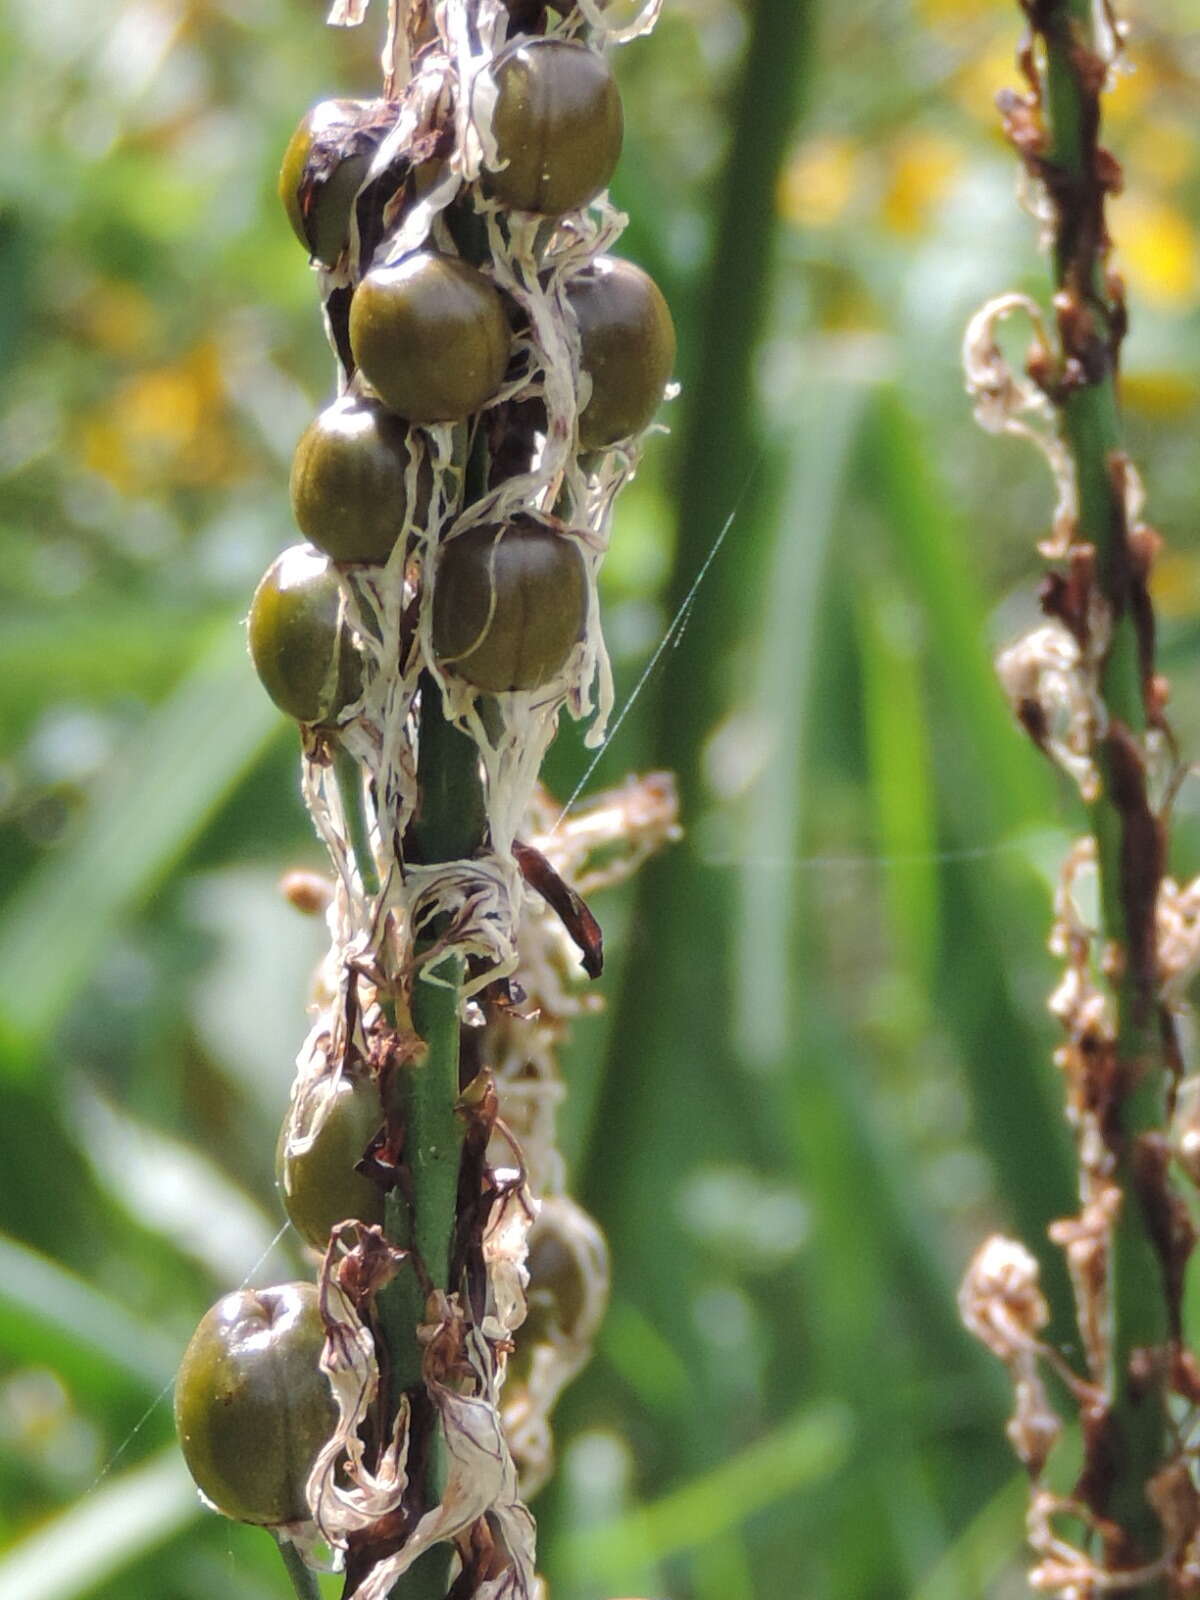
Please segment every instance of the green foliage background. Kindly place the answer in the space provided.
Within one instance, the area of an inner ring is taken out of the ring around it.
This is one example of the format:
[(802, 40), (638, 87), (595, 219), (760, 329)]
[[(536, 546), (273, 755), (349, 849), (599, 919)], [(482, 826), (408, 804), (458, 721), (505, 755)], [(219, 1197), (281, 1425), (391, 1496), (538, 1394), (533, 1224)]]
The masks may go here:
[[(1047, 527), (1050, 484), (1032, 454), (976, 432), (962, 393), (957, 351), (966, 317), (988, 294), (1045, 280), (990, 101), (1013, 77), (1017, 11), (993, 0), (884, 0), (825, 10), (804, 0), (669, 0), (657, 34), (619, 54), (629, 137), (614, 196), (632, 215), (624, 248), (656, 275), (677, 315), (682, 391), (621, 510), (605, 580), (608, 634), (624, 697), (729, 524), (687, 616), (593, 776), (593, 787), (663, 765), (680, 774), (687, 840), (598, 907), (610, 938), (605, 1013), (580, 1023), (569, 1053), (565, 1140), (577, 1190), (607, 1227), (617, 1265), (614, 1302), (595, 1362), (561, 1407), (561, 1474), (538, 1504), (545, 1566), (558, 1599), (846, 1600), (1020, 1595), (1020, 1488), (1004, 1445), (1005, 1385), (956, 1325), (954, 1287), (972, 1247), (997, 1225), (1040, 1247), (1060, 1309), (1063, 1272), (1041, 1241), (1072, 1195), (1044, 1009), (1049, 883), (1078, 815), (1010, 726), (988, 657), (1034, 615), (1034, 541)], [(321, 860), (297, 797), (295, 739), (257, 689), (239, 626), (254, 581), (291, 534), (285, 484), (292, 445), (331, 381), (311, 284), (273, 195), (278, 154), (303, 109), (331, 92), (374, 92), (380, 18), (355, 35), (329, 35), (312, 0), (11, 0), (0, 12), (0, 863), (0, 1592), (16, 1596), (255, 1600), (284, 1592), (270, 1542), (201, 1512), (174, 1453), (166, 1384), (199, 1313), (233, 1284), (295, 1275), (302, 1263), (280, 1226), (270, 1163), (321, 935), (279, 899), (281, 871)], [(1198, 4), (1170, 0), (1133, 17), (1136, 70), (1112, 95), (1110, 135), (1130, 178), (1113, 218), (1135, 314), (1126, 385), (1129, 431), (1172, 551), (1157, 593), (1184, 751), (1199, 750), (1195, 435), (1200, 418)], [(565, 796), (586, 764), (577, 730), (566, 730), (551, 758), (550, 781)], [(1196, 800), (1185, 787), (1178, 808), (1178, 873), (1197, 866)]]

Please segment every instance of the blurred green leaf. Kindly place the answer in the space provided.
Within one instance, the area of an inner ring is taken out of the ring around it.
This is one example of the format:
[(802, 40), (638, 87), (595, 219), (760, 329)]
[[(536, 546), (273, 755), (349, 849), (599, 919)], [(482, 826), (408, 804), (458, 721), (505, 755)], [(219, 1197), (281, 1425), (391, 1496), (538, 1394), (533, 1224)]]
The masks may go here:
[[(766, 757), (740, 811), (736, 853), (729, 862), (737, 874), (735, 1029), (740, 1055), (753, 1066), (775, 1065), (789, 1046), (789, 1009), (783, 1001), (793, 983), (794, 924), (801, 904), (790, 856), (780, 841), (800, 836), (803, 809), (812, 792), (805, 779), (814, 756), (810, 729), (813, 668), (822, 606), (827, 596), (828, 558), (845, 506), (847, 479), (870, 391), (864, 382), (842, 379), (834, 370), (818, 390), (799, 383), (786, 397), (791, 428), (776, 435), (774, 446), (786, 461), (786, 476), (762, 589), (752, 683), (741, 710), (751, 747), (756, 739), (766, 745)], [(745, 759), (735, 749), (731, 760)]]
[(99, 1362), (152, 1394), (172, 1381), (180, 1351), (153, 1326), (144, 1323), (75, 1274), (9, 1237), (0, 1236), (0, 1347), (14, 1360), (32, 1363), (52, 1363), (64, 1372), (87, 1377), (92, 1364)]
[(31, 615), (7, 618), (0, 639), (0, 726), (9, 727), (26, 720), (47, 699), (102, 701), (125, 696), (150, 697), (178, 675), (182, 660), (196, 656), (198, 647), (213, 633), (211, 621), (182, 616), (145, 616), (145, 609), (89, 594), (83, 604), (58, 608), (53, 616)]
[(12, 903), (0, 939), (0, 968), (7, 976), (0, 1003), (0, 1059), (10, 1074), (32, 1071), (35, 1051), (103, 956), (120, 920), (159, 883), (277, 730), (280, 715), (260, 691), (248, 663), (240, 629), (229, 623), (174, 693), (157, 708), (93, 800), (78, 833), (36, 870)]
[(1011, 1570), (1018, 1555), (1023, 1515), (1030, 1492), (1028, 1480), (1022, 1475), (1013, 1476), (966, 1527), (916, 1589), (911, 1600), (963, 1600), (964, 1596), (983, 1597), (992, 1593), (995, 1582), (1005, 1572)]
[(928, 731), (929, 721), (921, 678), (920, 623), (886, 578), (867, 569), (859, 571), (856, 589), (859, 657), (861, 662), (864, 740), (891, 927), (900, 963), (924, 993), (929, 991), (940, 946), (936, 815)]
[(139, 1227), (160, 1233), (174, 1248), (201, 1264), (217, 1282), (236, 1282), (270, 1257), (283, 1229), (204, 1153), (165, 1135), (147, 1124), (124, 1113), (84, 1082), (79, 1084), (74, 1099), (74, 1119), (78, 1139), (97, 1181)]
[(720, 1465), (650, 1504), (641, 1506), (616, 1520), (583, 1530), (565, 1539), (559, 1556), (567, 1573), (617, 1585), (645, 1567), (647, 1560), (665, 1561), (685, 1550), (696, 1549), (742, 1523), (760, 1511), (832, 1476), (844, 1464), (853, 1432), (846, 1408), (831, 1402), (808, 1408)]
[(26, 1600), (70, 1600), (87, 1595), (111, 1576), (165, 1542), (202, 1514), (204, 1508), (174, 1444), (166, 1452), (103, 1484), (0, 1556), (0, 1593)]

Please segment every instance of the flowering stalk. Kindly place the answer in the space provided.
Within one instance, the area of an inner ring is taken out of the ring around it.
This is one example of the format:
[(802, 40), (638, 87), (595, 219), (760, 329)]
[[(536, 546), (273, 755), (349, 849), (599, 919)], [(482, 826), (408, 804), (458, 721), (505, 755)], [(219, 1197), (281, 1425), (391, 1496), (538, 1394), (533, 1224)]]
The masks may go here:
[[(621, 145), (621, 105), (605, 50), (652, 27), (660, 0), (613, 24), (606, 0), (388, 0), (382, 99), (326, 102), (305, 117), (285, 156), (280, 195), (316, 269), (339, 394), (300, 440), (291, 477), (292, 510), (309, 543), (284, 552), (258, 587), (249, 621), (251, 653), (267, 692), (303, 726), (302, 792), (335, 869), (326, 909), (331, 939), (280, 1145), (281, 1190), (296, 1230), (323, 1256), (318, 1288), (297, 1284), (216, 1318), (191, 1364), (184, 1448), (205, 1493), (280, 1536), (298, 1595), (323, 1542), (345, 1573), (346, 1600), (438, 1597), (529, 1600), (540, 1590), (527, 1497), (551, 1470), (550, 1410), (563, 1386), (588, 1357), (607, 1293), (607, 1254), (594, 1224), (567, 1197), (555, 1140), (556, 1046), (577, 999), (578, 970), (599, 975), (603, 941), (581, 893), (623, 874), (674, 832), (674, 793), (661, 777), (633, 783), (562, 818), (537, 786), (540, 764), (563, 712), (592, 719), (588, 742), (600, 742), (613, 697), (596, 594), (615, 498), (637, 467), (642, 437), (669, 384), (675, 339), (665, 302), (644, 272), (607, 254), (625, 223), (605, 194)], [(255, 1339), (256, 1406), (239, 1417), (218, 1385), (247, 1364), (245, 1329)], [(331, 22), (357, 25), (368, 0), (336, 0)], [(303, 1379), (313, 1403), (279, 1406)], [(239, 1419), (264, 1442), (237, 1449)]]
[[(969, 1271), (961, 1299), (966, 1322), (1011, 1368), (1019, 1401), (1009, 1433), (1035, 1481), (1030, 1538), (1042, 1559), (1032, 1576), (1035, 1588), (1068, 1596), (1114, 1591), (1152, 1598), (1193, 1592), (1196, 1491), (1167, 1406), (1173, 1391), (1197, 1399), (1192, 1360), (1182, 1344), (1181, 1293), (1193, 1232), (1169, 1180), (1169, 1125), (1181, 1059), (1175, 1020), (1180, 1007), (1177, 888), (1163, 876), (1172, 741), (1163, 715), (1167, 690), (1154, 665), (1154, 618), (1146, 585), (1159, 537), (1140, 521), (1141, 487), (1122, 444), (1116, 380), (1125, 319), (1122, 285), (1107, 268), (1106, 196), (1120, 186), (1120, 167), (1099, 144), (1101, 94), (1121, 46), (1120, 28), (1088, 0), (1022, 0), (1030, 31), (1019, 56), (1029, 89), (999, 97), (1007, 132), (1024, 163), (1049, 235), (1054, 279), (1054, 336), (1048, 334), (1036, 304), (1013, 294), (993, 302), (973, 319), (964, 348), (968, 382), (985, 426), (1034, 438), (1049, 459), (1060, 491), (1053, 538), (1040, 547), (1052, 564), (1040, 591), (1047, 624), (1001, 656), (1000, 671), (1023, 727), (1079, 783), (1091, 829), (1063, 869), (1052, 948), (1065, 959), (1065, 975), (1050, 1004), (1067, 1032), (1060, 1052), (1080, 1168), (1081, 1213), (1050, 1230), (1068, 1255), (1087, 1370), (1079, 1374), (1037, 1338), (1048, 1321), (1032, 1258), (1010, 1241), (990, 1240)], [(1073, 1496), (1057, 1496), (1044, 1487), (1044, 1473), (1058, 1429), (1037, 1369), (1048, 1362), (1064, 1380), (1078, 1407), (1084, 1456)], [(1032, 318), (1036, 335), (1023, 378), (1011, 373), (995, 339), (996, 323), (1017, 311)], [(1078, 890), (1095, 878), (1100, 926), (1090, 927)], [(1082, 1537), (1068, 1538), (1064, 1525), (1083, 1525)]]

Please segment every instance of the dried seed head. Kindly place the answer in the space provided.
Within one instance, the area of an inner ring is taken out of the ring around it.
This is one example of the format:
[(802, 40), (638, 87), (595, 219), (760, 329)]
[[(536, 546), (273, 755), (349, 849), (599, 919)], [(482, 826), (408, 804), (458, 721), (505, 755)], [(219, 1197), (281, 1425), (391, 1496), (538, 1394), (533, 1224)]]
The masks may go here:
[(1054, 407), (1045, 389), (1036, 378), (1015, 374), (998, 342), (997, 329), (1011, 315), (1020, 312), (1033, 323), (1034, 343), (1029, 362), (1030, 371), (1042, 376), (1052, 364), (1045, 353), (1052, 347), (1038, 306), (1029, 296), (1012, 292), (992, 299), (971, 318), (964, 336), (962, 357), (967, 390), (974, 402), (976, 420), (989, 432), (1010, 434), (1028, 439), (1045, 456), (1059, 493), (1053, 520), (1053, 538), (1039, 547), (1046, 557), (1065, 556), (1074, 537), (1078, 512), (1078, 494), (1074, 461), (1059, 434)]

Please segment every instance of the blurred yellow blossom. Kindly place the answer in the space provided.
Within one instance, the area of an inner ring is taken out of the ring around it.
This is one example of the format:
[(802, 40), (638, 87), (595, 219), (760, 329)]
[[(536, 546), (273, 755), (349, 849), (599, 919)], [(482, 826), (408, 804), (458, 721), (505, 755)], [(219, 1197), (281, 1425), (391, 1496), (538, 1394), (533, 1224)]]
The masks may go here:
[(84, 463), (125, 492), (226, 482), (237, 476), (242, 466), (226, 419), (226, 400), (219, 353), (213, 341), (196, 344), (179, 362), (134, 373), (120, 385), (102, 413), (84, 418), (81, 431)]
[(917, 11), (922, 21), (931, 26), (954, 24), (988, 15), (994, 11), (994, 0), (918, 0)]
[(996, 96), (1004, 89), (1024, 87), (1016, 62), (1012, 31), (1006, 27), (997, 29), (995, 36), (985, 47), (971, 54), (954, 75), (950, 90), (958, 104), (976, 120), (985, 124), (999, 137), (1001, 133), (1000, 120), (996, 108)]
[(860, 149), (854, 142), (846, 138), (823, 136), (808, 141), (799, 148), (781, 176), (777, 201), (780, 213), (787, 220), (802, 226), (819, 227), (832, 225), (843, 216), (859, 184)]
[(1117, 246), (1113, 263), (1125, 278), (1132, 296), (1156, 307), (1172, 311), (1189, 305), (1196, 291), (1198, 280), (1197, 238), (1194, 228), (1183, 213), (1169, 205), (1141, 194), (1126, 194), (1115, 198), (1110, 209), (1110, 229)]
[(1140, 56), (1135, 64), (1127, 57), (1123, 63), (1110, 77), (1109, 87), (1103, 103), (1103, 117), (1110, 128), (1123, 128), (1144, 115), (1156, 89), (1155, 73), (1147, 64), (1144, 56)]
[(73, 320), (84, 340), (108, 354), (125, 358), (145, 354), (146, 347), (157, 335), (161, 323), (158, 311), (144, 290), (127, 281), (112, 279), (98, 279), (85, 293), (74, 308)]
[(1156, 563), (1152, 573), (1151, 588), (1155, 607), (1163, 618), (1193, 619), (1200, 606), (1200, 563), (1193, 554), (1168, 548)]
[(943, 136), (927, 132), (916, 132), (893, 143), (888, 149), (886, 185), (882, 199), (882, 218), (886, 226), (894, 232), (907, 235), (919, 233), (927, 224), (931, 210), (943, 196), (962, 163), (963, 153), (957, 144)]
[(1200, 384), (1193, 378), (1179, 371), (1163, 369), (1140, 371), (1127, 371), (1122, 374), (1121, 393), (1124, 406), (1145, 416), (1164, 420), (1178, 417), (1200, 402)]
[(1183, 182), (1195, 168), (1197, 153), (1196, 128), (1177, 119), (1155, 117), (1146, 119), (1130, 130), (1123, 144), (1121, 155), (1130, 187), (1134, 187), (1144, 179), (1151, 180), (1160, 187), (1168, 188)]

